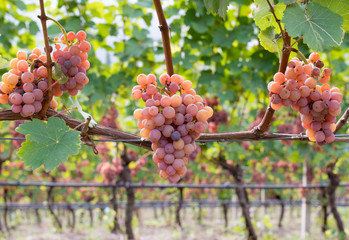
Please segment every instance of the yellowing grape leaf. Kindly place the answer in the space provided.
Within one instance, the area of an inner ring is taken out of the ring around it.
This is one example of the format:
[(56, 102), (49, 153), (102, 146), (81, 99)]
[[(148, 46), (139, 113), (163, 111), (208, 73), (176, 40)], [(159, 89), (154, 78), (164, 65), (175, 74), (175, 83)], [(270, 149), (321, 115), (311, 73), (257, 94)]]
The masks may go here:
[(314, 1), (322, 5), (323, 6), (327, 7), (334, 12), (342, 16), (344, 21), (342, 27), (345, 31), (349, 31), (349, 1), (347, 0), (330, 0), (332, 1), (326, 0), (318, 0)]
[(258, 36), (260, 41), (260, 44), (267, 50), (271, 52), (275, 52), (278, 51), (278, 48), (275, 37), (275, 31), (273, 27), (268, 27), (260, 32)]
[[(274, 17), (266, 0), (255, 0), (255, 6), (252, 10), (252, 14), (255, 20), (256, 25), (261, 29), (259, 30), (264, 30), (269, 27), (273, 26), (275, 29), (275, 33), (280, 33), (280, 30), (278, 25)], [(283, 3), (279, 3), (275, 5), (273, 0), (270, 0), (270, 2), (274, 7), (274, 11), (276, 16), (280, 21), (283, 17), (283, 13), (286, 7)]]
[(35, 169), (39, 167), (43, 164), (46, 170), (49, 171), (57, 167), (62, 162), (66, 162), (69, 154), (75, 155), (79, 153), (80, 145), (79, 132), (75, 130), (70, 130), (69, 128), (62, 119), (51, 117), (46, 123), (40, 120), (36, 119), (32, 121), (28, 121), (21, 125), (15, 130), (18, 132), (26, 135), (26, 142), (22, 144), (22, 146), (17, 154), (24, 161), (26, 165)]
[(341, 27), (343, 22), (343, 18), (338, 14), (333, 12), (329, 9), (317, 3), (311, 2), (307, 7), (307, 12), (303, 9), (296, 3), (291, 5), (285, 10), (284, 14), (284, 18), (282, 20), (290, 36), (294, 37), (298, 37), (303, 36), (304, 42), (308, 45), (310, 49), (317, 51), (322, 51), (324, 47), (335, 46), (339, 46), (341, 43), (344, 36), (344, 32)]

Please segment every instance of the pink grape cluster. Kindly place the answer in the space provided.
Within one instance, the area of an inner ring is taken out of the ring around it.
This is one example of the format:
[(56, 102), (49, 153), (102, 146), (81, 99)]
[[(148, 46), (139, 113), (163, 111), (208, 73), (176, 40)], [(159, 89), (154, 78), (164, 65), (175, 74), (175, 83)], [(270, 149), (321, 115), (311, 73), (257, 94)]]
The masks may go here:
[[(294, 58), (289, 62), (285, 74), (279, 72), (274, 75), (274, 80), (268, 84), (269, 95), (271, 100), (271, 107), (275, 110), (279, 109), (283, 106), (290, 106), (295, 110), (301, 113), (302, 126), (306, 129), (306, 133), (310, 140), (322, 146), (335, 140), (334, 134), (336, 118), (341, 112), (340, 104), (342, 100), (342, 95), (337, 87), (331, 88), (328, 84), (331, 75), (331, 71), (328, 67), (321, 71), (325, 64), (320, 60), (319, 54), (314, 52), (309, 57), (308, 64), (301, 62), (298, 58)], [(318, 82), (323, 85), (318, 85)]]
[[(47, 62), (47, 58), (39, 48), (35, 48), (28, 57), (26, 52), (18, 50), (17, 57), (10, 61), (11, 70), (2, 75), (0, 86), (0, 104), (4, 104), (8, 103), (14, 113), (19, 113), (24, 117), (29, 117), (39, 112), (42, 108), (42, 103), (48, 92), (48, 73), (47, 68), (42, 64)], [(58, 97), (62, 96), (63, 92), (67, 91), (70, 95), (74, 96), (90, 81), (86, 75), (86, 70), (89, 69), (90, 65), (87, 59), (91, 46), (89, 42), (85, 41), (87, 34), (83, 31), (79, 31), (76, 35), (72, 32), (67, 33), (67, 39), (62, 35), (61, 40), (66, 46), (62, 52), (60, 44), (56, 44), (55, 50), (52, 54), (52, 59), (61, 65), (61, 69), (64, 74), (70, 78), (65, 84), (59, 84), (59, 79), (52, 79), (56, 81), (51, 88), (54, 96)], [(50, 107), (57, 110), (57, 103), (55, 99), (51, 100)], [(55, 42), (58, 42), (58, 38), (55, 38)], [(52, 46), (50, 50), (52, 53)]]
[(138, 121), (138, 126), (141, 130), (140, 134), (144, 138), (150, 139), (152, 143), (152, 148), (155, 152), (153, 156), (153, 160), (157, 165), (160, 172), (160, 176), (165, 179), (169, 179), (172, 182), (178, 182), (181, 176), (186, 174), (189, 155), (196, 150), (195, 139), (198, 139), (201, 133), (205, 132), (208, 127), (208, 119), (213, 115), (213, 111), (211, 107), (205, 105), (204, 101), (192, 88), (192, 82), (188, 80), (184, 80), (182, 76), (175, 74), (170, 77), (168, 74), (161, 75), (159, 79), (164, 88), (157, 87), (156, 75), (151, 74), (147, 75), (141, 74), (137, 77), (137, 84), (132, 91), (132, 97), (136, 100), (142, 99), (145, 103), (146, 108), (134, 110), (134, 116)]
[[(84, 31), (80, 31), (75, 34), (74, 32), (69, 32), (66, 40), (64, 34), (61, 38), (61, 41), (65, 46), (63, 50), (61, 50), (61, 44), (55, 44), (55, 49), (52, 54), (53, 60), (61, 65), (62, 72), (70, 79), (65, 83), (59, 85), (61, 91), (67, 92), (72, 96), (77, 95), (79, 90), (82, 90), (89, 81), (88, 77), (86, 75), (86, 70), (88, 70), (90, 66), (87, 53), (90, 51), (91, 47), (90, 43), (86, 39), (86, 34)], [(57, 43), (58, 39), (55, 39)]]
[[(11, 70), (8, 72), (2, 75), (0, 86), (0, 103), (3, 104), (9, 103), (11, 110), (15, 113), (19, 113), (24, 117), (32, 116), (34, 113), (38, 113), (42, 108), (42, 102), (47, 89), (47, 69), (41, 63), (37, 63), (32, 73), (30, 70), (30, 65), (34, 63), (34, 59), (38, 59), (42, 61), (46, 61), (46, 56), (42, 54), (40, 49), (35, 48), (29, 56), (29, 60), (26, 52), (22, 51), (17, 51), (17, 58), (11, 60), (10, 63)], [(55, 109), (57, 106), (57, 102), (53, 99), (50, 106)]]

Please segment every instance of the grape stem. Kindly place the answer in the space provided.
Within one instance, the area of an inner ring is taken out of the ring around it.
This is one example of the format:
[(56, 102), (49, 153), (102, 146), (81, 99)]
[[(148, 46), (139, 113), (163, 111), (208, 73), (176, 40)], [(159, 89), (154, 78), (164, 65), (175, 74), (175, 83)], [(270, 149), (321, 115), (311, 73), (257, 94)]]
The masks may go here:
[(53, 86), (54, 87), (58, 82), (59, 84), (59, 80), (55, 81), (54, 83), (48, 87), (43, 91), (44, 93), (48, 91), (50, 88), (51, 90)]
[(34, 68), (37, 63), (41, 63), (42, 65), (46, 67), (46, 63), (45, 63), (39, 59), (37, 58), (38, 59), (34, 59), (33, 63), (31, 65), (30, 72), (33, 72)]
[(304, 64), (308, 64), (308, 62), (305, 56), (298, 50), (294, 48), (291, 48), (291, 51), (296, 52), (298, 56), (304, 63)]
[[(40, 5), (41, 13), (38, 17), (41, 21), (42, 26), (43, 30), (43, 35), (45, 43), (45, 49), (47, 60), (46, 65), (48, 77), (47, 76), (48, 81), (48, 85), (49, 87), (53, 84), (52, 71), (52, 61), (50, 53), (50, 49), (49, 40), (47, 29), (47, 23), (48, 17), (46, 16), (44, 4), (44, 0), (40, 0)], [(44, 98), (43, 103), (42, 109), (35, 117), (39, 118), (40, 119), (44, 119), (46, 116), (47, 108), (48, 110), (51, 100), (52, 102), (53, 94), (52, 89), (51, 87), (48, 91), (47, 96)]]
[(57, 25), (58, 25), (58, 26), (64, 35), (65, 39), (64, 43), (69, 47), (68, 39), (66, 30), (64, 28), (58, 21), (50, 17), (47, 17), (47, 20), (51, 20), (52, 21)]
[(166, 19), (161, 5), (161, 1), (159, 0), (153, 0), (154, 4), (157, 14), (160, 26), (159, 27), (160, 31), (161, 31), (163, 44), (165, 59), (167, 72), (171, 77), (174, 73), (173, 64), (171, 51), (169, 27), (166, 21)]
[(172, 96), (172, 93), (168, 90), (165, 88), (156, 87), (157, 89), (166, 93), (170, 96)]

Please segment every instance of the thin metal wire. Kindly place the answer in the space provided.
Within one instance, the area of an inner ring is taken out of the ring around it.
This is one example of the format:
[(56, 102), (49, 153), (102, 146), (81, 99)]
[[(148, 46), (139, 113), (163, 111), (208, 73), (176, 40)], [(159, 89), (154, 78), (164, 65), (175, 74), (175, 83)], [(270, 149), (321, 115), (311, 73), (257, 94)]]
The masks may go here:
[[(233, 184), (228, 183), (224, 184), (165, 184), (143, 183), (132, 183), (114, 184), (106, 185), (108, 184), (85, 183), (70, 183), (48, 182), (5, 182), (0, 182), (0, 186), (17, 186), (40, 187), (72, 187), (76, 188), (85, 187), (110, 188), (157, 188), (161, 189), (174, 188), (193, 188), (200, 189), (204, 188), (211, 189), (234, 189), (237, 187)], [(325, 188), (329, 185), (325, 184), (317, 184), (313, 185), (308, 185), (304, 186), (300, 185), (244, 185), (243, 188), (248, 189), (300, 189), (310, 189)], [(344, 183), (339, 185), (339, 187), (349, 187), (349, 183)]]

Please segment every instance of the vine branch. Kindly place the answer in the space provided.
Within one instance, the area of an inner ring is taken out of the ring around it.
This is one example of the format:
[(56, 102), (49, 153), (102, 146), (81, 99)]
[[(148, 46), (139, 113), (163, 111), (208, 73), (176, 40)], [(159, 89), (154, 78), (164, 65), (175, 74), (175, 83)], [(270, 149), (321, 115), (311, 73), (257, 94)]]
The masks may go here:
[(298, 50), (294, 48), (290, 48), (290, 50), (296, 53), (297, 53), (298, 57), (305, 63), (303, 64), (308, 64), (308, 62), (306, 58), (303, 54), (303, 53)]
[[(44, 5), (44, 0), (40, 0), (40, 5), (41, 13), (38, 17), (41, 21), (42, 26), (43, 30), (43, 34), (45, 43), (45, 49), (47, 60), (46, 65), (48, 77), (48, 87), (49, 87), (53, 84), (52, 73), (52, 62), (50, 53), (49, 36), (48, 38), (47, 26), (46, 21), (47, 23), (48, 18), (46, 15)], [(38, 114), (37, 117), (41, 119), (45, 119), (46, 113), (52, 100), (53, 96), (52, 88), (49, 88), (47, 95), (48, 96), (44, 98), (42, 109)]]
[[(247, 141), (276, 140), (280, 140), (303, 141), (309, 142), (309, 138), (305, 135), (299, 134), (291, 134), (271, 133), (267, 132), (258, 134), (258, 135), (251, 131), (242, 131), (238, 132), (210, 133), (201, 134), (197, 142), (222, 142), (243, 141)], [(143, 148), (151, 151), (151, 141), (143, 139), (139, 136), (107, 127), (97, 125), (94, 127), (88, 129), (87, 134), (95, 136), (106, 137), (110, 139), (117, 140)], [(65, 114), (59, 113), (49, 108), (47, 112), (47, 117), (57, 117), (65, 121), (68, 126), (73, 129), (77, 126), (81, 125), (84, 121), (74, 118)], [(18, 114), (13, 113), (11, 110), (0, 110), (0, 121), (26, 120), (30, 120), (29, 116), (26, 118)], [(335, 141), (336, 142), (349, 142), (349, 138), (337, 135)]]
[[(271, 103), (269, 103), (269, 104), (266, 111), (264, 116), (260, 124), (251, 131), (255, 133), (256, 135), (261, 134), (265, 132), (269, 129), (275, 110), (271, 108)], [(290, 44), (291, 39), (285, 30), (285, 35), (284, 39), (282, 52), (280, 60), (279, 67), (278, 71), (284, 73), (285, 73), (287, 66), (289, 58), (291, 52), (289, 48), (288, 47)]]
[(170, 31), (170, 29), (168, 25), (162, 8), (161, 1), (159, 0), (153, 0), (154, 4), (157, 14), (159, 22), (159, 28), (161, 32), (165, 58), (167, 72), (169, 76), (172, 76), (174, 73), (172, 57), (171, 48), (169, 35), (170, 37), (169, 29)]

